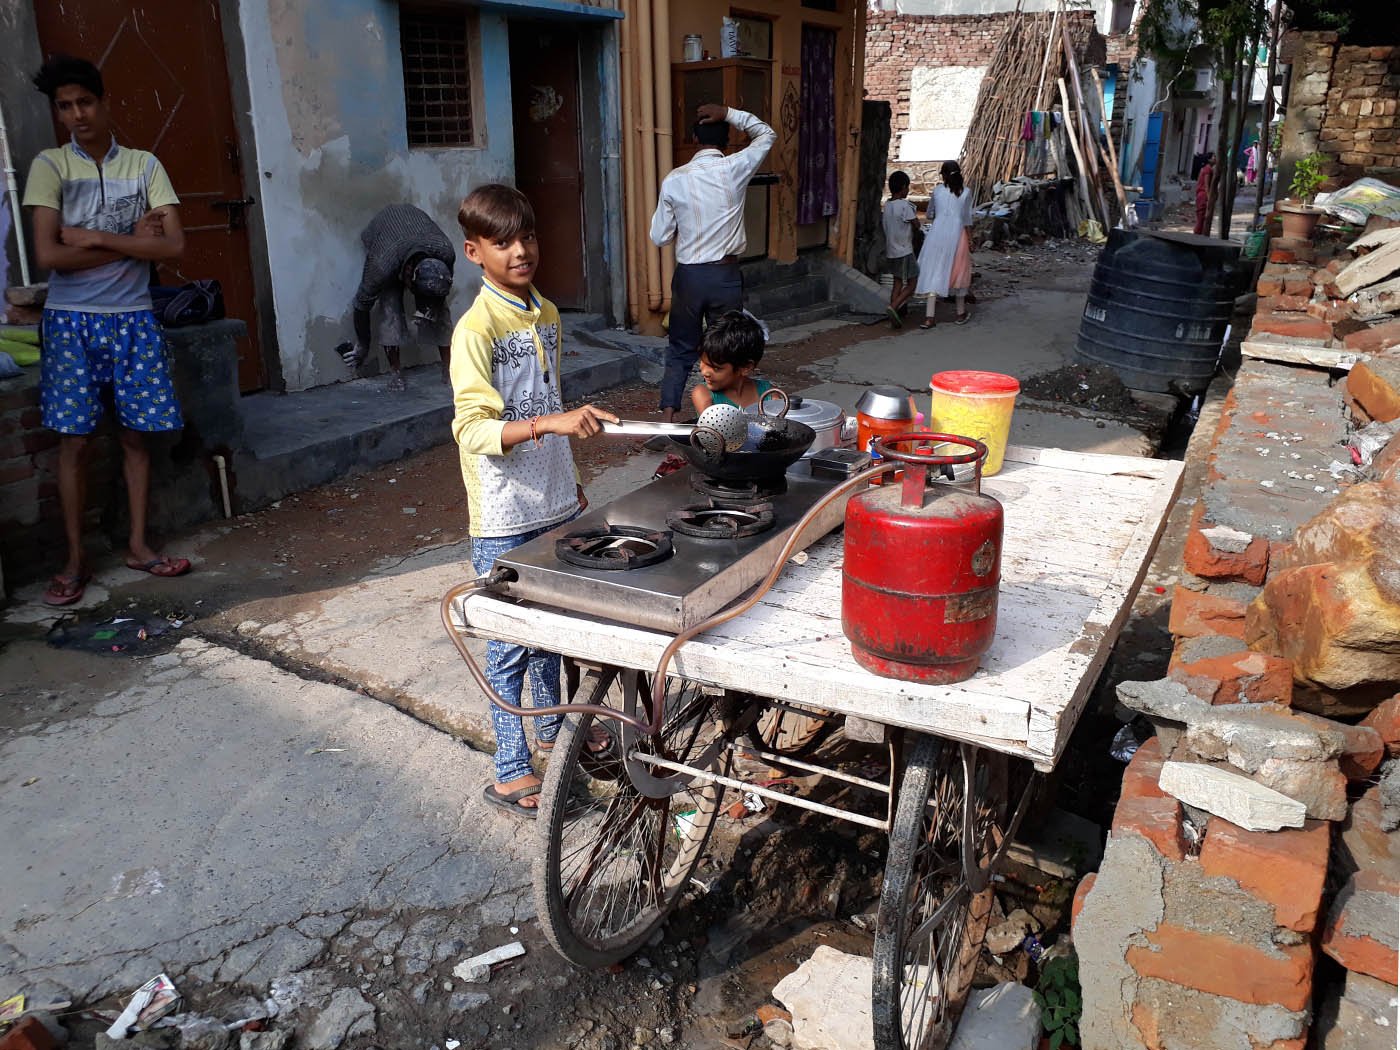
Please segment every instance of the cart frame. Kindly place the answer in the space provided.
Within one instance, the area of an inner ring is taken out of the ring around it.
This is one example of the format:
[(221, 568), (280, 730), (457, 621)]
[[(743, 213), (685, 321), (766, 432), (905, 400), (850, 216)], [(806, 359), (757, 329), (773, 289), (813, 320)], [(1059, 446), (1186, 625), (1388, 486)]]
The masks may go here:
[[(460, 602), (455, 625), (462, 634), (551, 649), (564, 655), (570, 701), (624, 714), (609, 727), (614, 743), (601, 756), (585, 746), (594, 714), (569, 715), (552, 755), (538, 811), (543, 847), (534, 871), (537, 905), (546, 934), (565, 957), (581, 965), (610, 964), (640, 948), (681, 897), (708, 841), (726, 787), (883, 831), (891, 841), (877, 919), (873, 968), (873, 1012), (877, 1050), (937, 1050), (948, 1043), (965, 998), (990, 913), (992, 875), (1024, 814), (1036, 778), (1016, 771), (1049, 771), (1060, 756), (1128, 614), (1179, 488), (1182, 463), (1011, 446), (1002, 473), (983, 484), (1006, 508), (998, 634), (977, 675), (961, 684), (933, 686), (879, 678), (855, 664), (839, 625), (841, 540), (833, 535), (810, 546), (753, 609), (683, 645), (671, 662), (665, 697), (653, 697), (651, 674), (670, 639), (664, 634), (477, 593)], [(889, 780), (883, 783), (807, 761), (775, 730), (769, 748), (746, 747), (739, 741), (775, 711), (779, 728), (785, 712), (821, 725), (845, 717), (857, 738), (883, 741), (889, 748)], [(886, 795), (884, 819), (746, 783), (730, 773), (734, 752), (742, 747), (771, 762)], [(660, 705), (665, 724), (655, 737), (640, 731)]]

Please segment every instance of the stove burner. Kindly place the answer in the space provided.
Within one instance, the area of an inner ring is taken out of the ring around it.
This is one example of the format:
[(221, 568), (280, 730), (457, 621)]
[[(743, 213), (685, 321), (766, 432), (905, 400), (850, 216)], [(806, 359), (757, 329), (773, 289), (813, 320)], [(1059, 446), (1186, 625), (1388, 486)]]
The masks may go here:
[(705, 476), (697, 473), (691, 476), (691, 486), (698, 492), (710, 498), (714, 507), (736, 508), (741, 509), (783, 494), (787, 488), (786, 478), (781, 475), (756, 481), (726, 481)]
[(736, 539), (760, 534), (774, 528), (774, 516), (771, 503), (758, 502), (742, 506), (728, 506), (711, 504), (693, 505), (668, 514), (667, 523), (674, 531), (683, 535), (701, 538)]
[(645, 567), (665, 560), (673, 554), (671, 534), (665, 530), (657, 531), (632, 526), (611, 525), (602, 527), (573, 531), (555, 542), (555, 555), (566, 563), (580, 567), (604, 570), (625, 570)]

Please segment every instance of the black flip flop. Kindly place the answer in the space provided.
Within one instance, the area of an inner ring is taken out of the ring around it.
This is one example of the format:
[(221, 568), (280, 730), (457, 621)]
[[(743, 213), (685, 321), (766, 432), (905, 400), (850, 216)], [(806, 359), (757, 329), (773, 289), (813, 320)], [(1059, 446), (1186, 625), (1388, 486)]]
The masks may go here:
[(487, 801), (524, 819), (536, 819), (539, 807), (524, 807), (517, 804), (527, 797), (538, 796), (541, 792), (541, 786), (530, 786), (505, 794), (497, 793), (494, 783), (489, 783), (484, 787), (483, 795)]

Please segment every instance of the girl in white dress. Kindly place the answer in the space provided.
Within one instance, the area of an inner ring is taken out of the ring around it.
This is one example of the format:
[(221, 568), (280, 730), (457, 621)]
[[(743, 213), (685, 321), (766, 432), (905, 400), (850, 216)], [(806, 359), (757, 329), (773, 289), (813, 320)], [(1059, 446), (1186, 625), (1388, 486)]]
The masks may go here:
[(966, 301), (972, 274), (969, 230), (973, 221), (973, 195), (966, 189), (960, 167), (956, 161), (946, 161), (941, 168), (942, 183), (935, 187), (927, 209), (933, 221), (919, 256), (916, 294), (927, 294), (926, 319), (919, 327), (926, 329), (933, 327), (937, 297), (952, 296), (956, 303), (956, 323), (963, 324), (968, 320)]

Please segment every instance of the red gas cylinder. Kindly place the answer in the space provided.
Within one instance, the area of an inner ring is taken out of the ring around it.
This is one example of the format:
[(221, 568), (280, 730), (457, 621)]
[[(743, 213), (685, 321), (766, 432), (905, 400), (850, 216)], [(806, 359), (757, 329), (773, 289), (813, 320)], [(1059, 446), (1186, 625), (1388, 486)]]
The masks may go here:
[[(1004, 518), (1002, 504), (981, 491), (981, 467), (988, 452), (984, 444), (965, 437), (926, 433), (905, 433), (878, 440), (877, 451), (888, 459), (908, 464), (901, 483), (860, 492), (848, 502), (845, 518), (842, 623), (856, 661), (874, 673), (895, 679), (937, 684), (961, 681), (975, 674), (981, 656), (991, 646), (995, 630)], [(973, 486), (928, 484), (928, 468), (977, 463)], [(933, 454), (926, 442), (944, 442), (970, 448), (970, 452), (951, 455)]]

